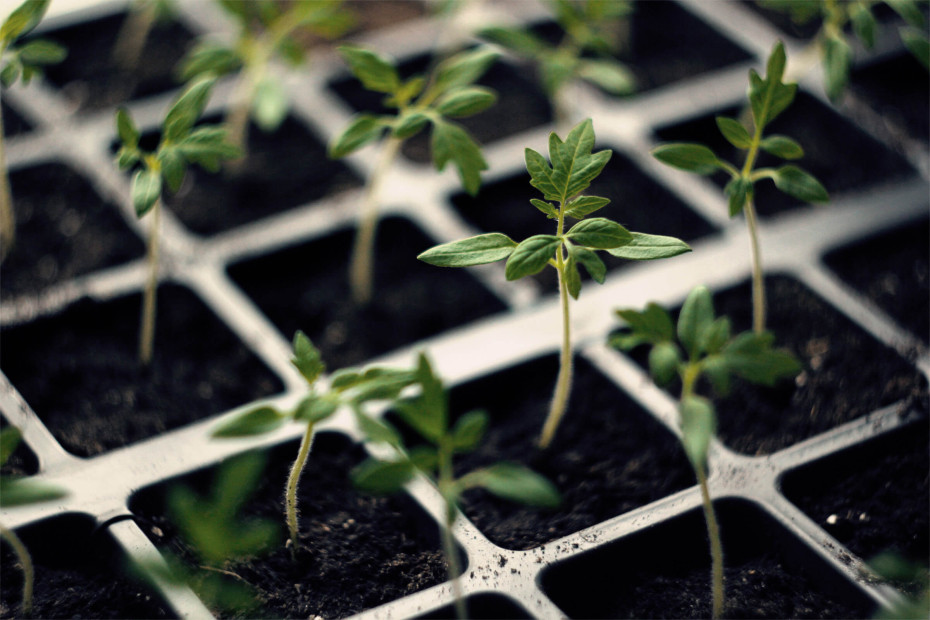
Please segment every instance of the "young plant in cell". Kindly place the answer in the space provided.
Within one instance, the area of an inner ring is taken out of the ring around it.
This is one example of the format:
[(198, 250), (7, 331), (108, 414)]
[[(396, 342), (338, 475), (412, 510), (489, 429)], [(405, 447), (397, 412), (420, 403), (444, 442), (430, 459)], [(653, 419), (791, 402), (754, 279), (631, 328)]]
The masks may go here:
[[(5, 508), (55, 500), (63, 497), (67, 494), (65, 490), (53, 484), (31, 479), (11, 476), (0, 476), (0, 506)], [(34, 581), (34, 569), (31, 556), (21, 539), (10, 529), (0, 522), (0, 538), (9, 544), (17, 557), (23, 573), (23, 584), (20, 611), (22, 617), (30, 617), (32, 612)], [(22, 435), (18, 428), (9, 426), (0, 431), (0, 467), (6, 464), (21, 440)]]
[(587, 81), (613, 94), (624, 95), (635, 91), (636, 81), (631, 71), (614, 57), (629, 40), (629, 22), (634, 3), (621, 0), (610, 2), (598, 0), (550, 0), (549, 5), (563, 34), (558, 44), (552, 44), (528, 28), (510, 27), (490, 27), (479, 32), (480, 37), (498, 44), (537, 64), (540, 81), (554, 108), (557, 126), (567, 128), (570, 118), (566, 87), (576, 80)]
[(429, 73), (402, 80), (393, 62), (369, 50), (353, 46), (342, 46), (338, 50), (366, 89), (386, 95), (384, 105), (397, 110), (395, 114), (358, 113), (349, 125), (329, 146), (329, 157), (341, 158), (372, 142), (381, 141), (381, 152), (376, 166), (369, 177), (360, 211), (350, 268), (350, 283), (353, 297), (358, 304), (366, 304), (372, 296), (373, 256), (381, 186), (404, 140), (412, 137), (430, 124), (432, 160), (437, 170), (442, 171), (449, 162), (453, 163), (467, 192), (472, 195), (477, 194), (481, 183), (480, 172), (488, 167), (478, 144), (464, 128), (452, 120), (478, 114), (496, 103), (496, 95), (491, 89), (473, 85), (494, 63), (498, 55), (487, 48), (479, 48), (459, 53), (440, 62)]
[(453, 465), (455, 456), (475, 450), (484, 436), (488, 425), (488, 414), (479, 410), (466, 413), (453, 423), (449, 416), (448, 395), (426, 356), (421, 354), (412, 378), (420, 390), (418, 394), (395, 401), (392, 406), (399, 418), (426, 442), (422, 445), (406, 448), (401, 435), (389, 422), (360, 415), (360, 424), (371, 442), (388, 445), (394, 452), (393, 456), (385, 458), (369, 458), (352, 472), (353, 483), (360, 489), (377, 494), (391, 494), (399, 492), (418, 473), (425, 475), (435, 484), (444, 502), (444, 519), (440, 527), (443, 549), (454, 593), (457, 618), (466, 618), (467, 614), (458, 578), (461, 571), (453, 538), (451, 533), (463, 493), (472, 488), (482, 488), (504, 499), (533, 507), (554, 508), (560, 503), (560, 494), (551, 482), (521, 465), (509, 462), (500, 462), (456, 476)]
[(360, 414), (367, 404), (376, 401), (391, 401), (414, 380), (412, 371), (377, 367), (362, 370), (344, 369), (333, 374), (328, 389), (320, 389), (317, 383), (325, 369), (320, 353), (303, 332), (298, 331), (294, 336), (292, 362), (307, 382), (308, 394), (291, 410), (283, 410), (268, 405), (251, 408), (224, 421), (213, 430), (213, 437), (226, 438), (247, 436), (271, 432), (291, 420), (307, 425), (285, 487), (285, 520), (289, 531), (292, 556), (296, 556), (299, 546), (297, 494), (299, 482), (307, 462), (317, 425), (331, 416), (344, 404)]
[[(0, 27), (0, 84), (7, 89), (21, 79), (23, 84), (28, 84), (34, 76), (41, 75), (43, 66), (60, 62), (67, 56), (67, 52), (62, 46), (44, 39), (21, 40), (27, 35), (41, 22), (51, 0), (26, 0), (6, 18)], [(9, 181), (5, 161), (2, 115), (0, 115), (0, 262), (10, 252), (15, 241), (15, 218)]]
[[(596, 282), (603, 283), (607, 268), (595, 251), (605, 250), (613, 256), (634, 260), (647, 260), (671, 257), (690, 251), (690, 247), (677, 238), (632, 232), (615, 222), (603, 217), (587, 218), (609, 203), (609, 199), (581, 194), (601, 172), (612, 155), (610, 150), (591, 152), (596, 142), (592, 122), (589, 118), (571, 130), (564, 142), (553, 132), (549, 138), (550, 165), (541, 154), (531, 149), (525, 149), (526, 166), (531, 178), (530, 183), (543, 194), (544, 200), (534, 198), (529, 201), (549, 219), (555, 220), (555, 235), (534, 235), (518, 243), (501, 233), (493, 232), (436, 246), (419, 255), (418, 259), (433, 265), (447, 267), (467, 267), (507, 259), (505, 273), (509, 281), (533, 275), (550, 266), (557, 270), (562, 314), (562, 342), (559, 373), (554, 394), (539, 442), (541, 449), (550, 445), (568, 404), (573, 372), (569, 308), (569, 297), (578, 298), (581, 288), (580, 264)], [(566, 230), (566, 218), (580, 220)]]
[(716, 118), (717, 126), (728, 142), (737, 148), (747, 152), (741, 167), (721, 159), (707, 146), (696, 143), (669, 143), (658, 146), (651, 152), (658, 160), (673, 167), (707, 176), (721, 169), (731, 176), (725, 188), (731, 217), (744, 213), (750, 237), (752, 266), (752, 293), (754, 310), (753, 329), (759, 333), (765, 331), (766, 303), (757, 218), (754, 202), (755, 184), (764, 179), (771, 179), (778, 189), (795, 198), (808, 202), (825, 202), (830, 198), (824, 186), (807, 172), (792, 164), (776, 167), (755, 168), (760, 150), (785, 160), (795, 160), (803, 157), (804, 151), (798, 142), (788, 136), (776, 134), (764, 136), (766, 127), (792, 103), (797, 90), (797, 83), (786, 84), (782, 82), (786, 64), (786, 56), (783, 44), (777, 41), (768, 59), (765, 78), (760, 77), (754, 69), (750, 70), (748, 95), (752, 121), (752, 133), (736, 119), (721, 116)]
[[(837, 101), (842, 95), (848, 83), (853, 59), (853, 50), (846, 30), (849, 25), (857, 39), (868, 49), (873, 49), (880, 26), (873, 11), (881, 3), (877, 0), (802, 2), (795, 0), (756, 0), (760, 6), (788, 14), (793, 22), (803, 25), (819, 19), (820, 26), (813, 40), (800, 57), (809, 58), (811, 62), (803, 63), (795, 74), (799, 79), (805, 73), (809, 65), (814, 64), (818, 55), (822, 64), (826, 94), (833, 101)], [(917, 0), (885, 0), (885, 4), (895, 11), (907, 24), (898, 29), (901, 39), (910, 52), (926, 67), (930, 70), (930, 44), (927, 33), (926, 21)]]
[(144, 292), (140, 334), (139, 355), (141, 363), (147, 365), (151, 362), (154, 337), (162, 194), (165, 187), (174, 193), (179, 189), (190, 164), (196, 164), (209, 171), (217, 172), (223, 160), (237, 157), (240, 153), (238, 148), (226, 141), (226, 129), (210, 125), (194, 127), (206, 106), (214, 81), (208, 78), (192, 82), (171, 105), (162, 123), (160, 141), (154, 151), (144, 151), (140, 146), (141, 133), (126, 110), (122, 108), (116, 111), (116, 126), (121, 145), (117, 155), (118, 166), (124, 170), (138, 167), (132, 178), (131, 195), (137, 217), (141, 218), (151, 213), (147, 253), (149, 272)]
[(769, 332), (746, 331), (732, 336), (729, 317), (715, 317), (711, 295), (706, 287), (700, 286), (691, 291), (683, 306), (675, 327), (668, 312), (655, 304), (649, 304), (643, 312), (629, 309), (616, 311), (629, 329), (611, 337), (611, 345), (627, 351), (644, 344), (651, 347), (648, 359), (650, 373), (658, 386), (666, 387), (678, 380), (681, 386), (678, 408), (682, 444), (699, 483), (709, 539), (712, 562), (712, 612), (714, 618), (720, 618), (725, 610), (725, 592), (722, 542), (708, 486), (708, 451), (716, 430), (716, 411), (712, 400), (697, 393), (701, 380), (706, 378), (718, 396), (727, 395), (734, 376), (756, 384), (773, 385), (779, 381), (796, 376), (802, 370), (799, 362), (789, 352), (773, 348), (774, 336)]
[(247, 150), (247, 127), (250, 116), (259, 128), (267, 132), (275, 130), (285, 118), (288, 110), (288, 101), (285, 86), (270, 70), (272, 61), (279, 59), (292, 67), (298, 67), (306, 61), (306, 50), (299, 41), (299, 35), (305, 32), (331, 39), (342, 34), (355, 22), (352, 15), (344, 10), (340, 0), (300, 0), (284, 3), (267, 0), (240, 1), (234, 0), (218, 0), (219, 5), (234, 21), (238, 30), (235, 42), (231, 45), (206, 39), (199, 42), (180, 63), (179, 77), (185, 81), (208, 75), (218, 76), (237, 73), (237, 81), (225, 122), (230, 141), (243, 150)]

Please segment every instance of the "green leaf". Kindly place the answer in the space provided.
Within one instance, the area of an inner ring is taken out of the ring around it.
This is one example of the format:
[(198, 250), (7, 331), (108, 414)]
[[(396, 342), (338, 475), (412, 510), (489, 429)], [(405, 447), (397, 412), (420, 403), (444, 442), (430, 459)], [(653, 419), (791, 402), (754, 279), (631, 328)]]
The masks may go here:
[(620, 95), (632, 93), (636, 87), (636, 80), (634, 74), (623, 64), (611, 59), (582, 59), (577, 66), (576, 71), (580, 77), (600, 87), (611, 94)]
[[(406, 139), (416, 134), (420, 131), (428, 124), (430, 117), (422, 112), (414, 111), (406, 112), (395, 121), (392, 133), (393, 136), (402, 139)], [(380, 130), (375, 134), (380, 136)]]
[(564, 207), (564, 211), (565, 215), (579, 220), (600, 209), (610, 203), (610, 199), (596, 196), (577, 196), (568, 202)]
[(595, 136), (591, 119), (590, 118), (583, 121), (571, 130), (563, 143), (555, 133), (550, 134), (549, 147), (555, 182), (561, 193), (559, 199), (563, 204), (589, 186), (591, 181), (599, 175), (611, 157), (613, 151), (605, 150), (595, 153), (591, 152), (595, 144)]
[(478, 36), (489, 41), (500, 45), (519, 54), (532, 57), (547, 49), (548, 45), (543, 40), (526, 30), (514, 28), (490, 27), (479, 31)]
[(0, 42), (10, 42), (28, 33), (37, 26), (42, 19), (49, 5), (51, 0), (26, 0), (9, 15), (0, 27)]
[(489, 422), (489, 417), (486, 411), (477, 410), (466, 413), (457, 420), (452, 430), (451, 436), (454, 450), (461, 453), (473, 451), (479, 444), (486, 432)]
[(776, 186), (782, 191), (798, 199), (808, 202), (829, 202), (829, 196), (826, 190), (820, 182), (810, 174), (795, 166), (790, 165), (779, 168), (774, 171), (773, 178)]
[(478, 87), (470, 87), (457, 89), (440, 98), (436, 103), (436, 110), (441, 114), (448, 117), (465, 117), (477, 114), (492, 106), (497, 100), (497, 94), (488, 88)]
[(180, 188), (186, 172), (187, 166), (186, 162), (182, 154), (175, 147), (161, 148), (158, 153), (157, 158), (160, 164), (162, 177), (169, 190), (176, 193)]
[(432, 265), (446, 267), (464, 267), (492, 263), (510, 256), (518, 244), (502, 233), (487, 233), (480, 235), (439, 245), (429, 249), (418, 255), (417, 259)]
[(718, 116), (715, 120), (719, 129), (728, 142), (734, 146), (741, 149), (748, 149), (752, 143), (752, 139), (749, 133), (743, 125), (736, 120), (728, 117)]
[(560, 238), (552, 235), (535, 235), (525, 240), (516, 246), (507, 261), (505, 268), (506, 279), (510, 281), (538, 273), (547, 265), (549, 260), (554, 258), (555, 253), (561, 244)]
[(413, 465), (409, 460), (393, 461), (381, 461), (374, 459), (368, 459), (352, 470), (351, 475), (352, 482), (358, 489), (372, 494), (387, 495), (396, 493), (402, 490), (405, 484), (411, 480), (416, 471)]
[(603, 284), (606, 276), (606, 266), (599, 256), (593, 250), (572, 244), (568, 246), (569, 255), (574, 261), (583, 266), (593, 279), (599, 284)]
[(680, 410), (682, 437), (683, 446), (690, 461), (696, 467), (702, 468), (706, 467), (707, 456), (711, 440), (716, 431), (716, 416), (713, 404), (708, 400), (699, 396), (693, 395), (683, 399), (680, 405)]
[(827, 36), (823, 42), (823, 55), (825, 90), (831, 101), (837, 101), (842, 94), (848, 81), (852, 60), (852, 49), (842, 35)]
[(195, 45), (182, 60), (177, 71), (180, 81), (187, 82), (199, 76), (207, 74), (219, 77), (239, 70), (242, 65), (242, 61), (236, 53), (225, 45), (209, 41), (201, 41)]
[(673, 237), (657, 235), (651, 235), (643, 233), (631, 232), (632, 241), (616, 248), (607, 249), (608, 253), (616, 257), (631, 260), (652, 260), (673, 257), (691, 251), (691, 247), (681, 240)]
[(724, 189), (724, 193), (728, 196), (728, 205), (729, 215), (731, 218), (742, 212), (746, 205), (747, 201), (751, 199), (753, 191), (753, 182), (743, 177), (737, 177), (730, 180)]
[(698, 286), (691, 291), (682, 307), (678, 321), (677, 330), (678, 338), (687, 351), (690, 360), (697, 360), (701, 351), (700, 347), (703, 343), (703, 334), (712, 324), (714, 320), (714, 313), (710, 291), (705, 286)]
[(137, 148), (139, 139), (141, 135), (128, 112), (125, 108), (119, 108), (116, 112), (116, 123), (118, 135), (122, 144), (126, 147), (133, 149)]
[(389, 445), (396, 446), (401, 445), (402, 440), (400, 434), (391, 424), (356, 410), (355, 413), (356, 420), (360, 429), (367, 441), (377, 443), (385, 443)]
[(226, 141), (227, 131), (225, 127), (208, 125), (195, 128), (191, 133), (177, 143), (175, 149), (185, 157), (189, 162), (198, 164), (205, 169), (212, 172), (218, 171), (222, 161), (242, 157), (244, 152), (238, 147)]
[(39, 480), (0, 477), (0, 504), (4, 507), (12, 507), (55, 500), (67, 496), (67, 491), (57, 485)]
[(303, 421), (312, 424), (318, 423), (332, 416), (339, 408), (339, 400), (337, 396), (333, 394), (326, 394), (321, 396), (311, 395), (302, 400), (295, 409), (293, 417), (298, 421)]
[(782, 42), (777, 41), (771, 53), (767, 65), (767, 73), (764, 81), (752, 68), (749, 74), (750, 80), (749, 97), (753, 118), (756, 128), (764, 127), (775, 119), (794, 99), (797, 89), (797, 84), (785, 84), (781, 83), (786, 63), (785, 51)]
[(287, 416), (283, 413), (271, 406), (263, 406), (236, 414), (222, 421), (213, 429), (211, 436), (220, 438), (243, 437), (268, 433), (281, 427), (287, 421)]
[(658, 146), (652, 150), (652, 155), (664, 164), (683, 170), (703, 175), (711, 174), (722, 167), (717, 157), (711, 149), (703, 145), (695, 143), (671, 143)]
[(561, 202), (561, 193), (555, 183), (552, 169), (542, 155), (530, 148), (525, 148), (525, 155), (526, 166), (531, 178), (531, 184), (542, 192), (547, 200), (557, 201)]
[(153, 207), (161, 195), (162, 183), (162, 178), (159, 173), (151, 170), (137, 170), (132, 179), (131, 195), (137, 217), (141, 218)]
[(18, 79), (21, 72), (21, 64), (16, 59), (12, 59), (0, 72), (0, 83), (5, 87), (11, 86)]
[(760, 143), (760, 148), (765, 151), (780, 158), (791, 160), (803, 157), (804, 153), (803, 148), (794, 140), (786, 136), (780, 135), (773, 135), (763, 139)]
[(481, 486), (493, 494), (504, 499), (526, 505), (547, 508), (556, 508), (561, 502), (561, 497), (556, 487), (547, 479), (521, 465), (507, 462), (501, 462), (481, 470), (475, 471), (468, 475), (468, 486)]
[(21, 441), (22, 435), (18, 428), (12, 426), (8, 426), (0, 431), (0, 466), (5, 465), (14, 451)]
[(325, 372), (325, 364), (323, 363), (321, 354), (304, 332), (298, 330), (293, 337), (292, 348), (294, 353), (291, 362), (306, 380), (308, 384), (313, 385), (323, 372)]
[(251, 108), (252, 116), (259, 128), (266, 132), (271, 132), (278, 128), (286, 117), (288, 109), (288, 102), (286, 89), (280, 81), (271, 77), (266, 77), (257, 86), (252, 101)]
[(472, 84), (484, 74), (499, 57), (499, 53), (488, 47), (480, 47), (473, 50), (462, 52), (441, 62), (436, 69), (435, 89), (443, 93), (455, 88)]
[(850, 16), (854, 31), (863, 44), (868, 49), (872, 49), (875, 44), (875, 34), (877, 23), (870, 10), (866, 6), (855, 4), (851, 4), (849, 8)]
[(162, 141), (177, 142), (188, 134), (196, 121), (202, 113), (207, 103), (215, 80), (211, 77), (198, 79), (187, 87), (183, 93), (177, 98), (167, 114), (163, 126), (163, 132)]
[(716, 394), (720, 396), (725, 396), (729, 394), (730, 390), (730, 370), (725, 358), (721, 355), (710, 355), (702, 360), (701, 365), (701, 370), (710, 382)]
[(384, 130), (385, 126), (383, 119), (366, 113), (355, 116), (348, 126), (329, 146), (329, 157), (336, 159), (341, 158), (355, 151), (363, 146), (380, 138)]
[(926, 69), (930, 70), (930, 40), (925, 32), (912, 28), (903, 28), (899, 30), (902, 41), (911, 53)]
[(702, 340), (699, 346), (701, 350), (710, 355), (720, 352), (730, 339), (731, 329), (730, 319), (724, 316), (716, 319), (702, 335)]
[(631, 242), (633, 238), (632, 234), (625, 228), (617, 223), (605, 218), (594, 218), (578, 222), (566, 233), (566, 237), (573, 242), (586, 247), (598, 249), (609, 249), (616, 248)]
[(580, 275), (575, 258), (570, 253), (564, 265), (563, 276), (565, 280), (567, 292), (571, 295), (572, 298), (577, 299), (580, 294), (582, 284)]
[(530, 199), (530, 201), (537, 209), (543, 213), (550, 219), (558, 219), (558, 212), (554, 205), (548, 202), (535, 198)]
[(349, 65), (351, 71), (362, 83), (366, 89), (382, 93), (391, 94), (397, 91), (400, 86), (399, 76), (393, 63), (371, 51), (363, 48), (349, 45), (343, 45), (336, 49)]
[(452, 161), (456, 167), (464, 187), (469, 194), (473, 196), (477, 194), (481, 184), (480, 171), (486, 170), (488, 166), (481, 153), (480, 147), (464, 129), (453, 123), (438, 119), (433, 122), (432, 138), (431, 142), (433, 162), (437, 170), (442, 171), (448, 162)]
[(655, 344), (673, 341), (675, 330), (671, 317), (667, 311), (655, 303), (649, 303), (644, 311), (639, 311), (628, 309), (620, 309), (616, 311), (617, 316), (628, 324), (633, 334), (637, 335), (640, 342)]
[(30, 65), (45, 65), (56, 64), (64, 60), (67, 56), (67, 50), (63, 46), (48, 40), (39, 39), (27, 42), (19, 48), (20, 57), (23, 63)]
[(721, 352), (731, 372), (751, 382), (771, 386), (780, 380), (796, 376), (801, 370), (800, 364), (794, 356), (787, 351), (771, 349), (774, 336), (769, 331), (758, 334), (751, 332), (744, 332), (735, 337)]
[(657, 385), (664, 387), (670, 384), (677, 375), (679, 365), (681, 361), (680, 353), (678, 348), (673, 342), (659, 342), (651, 348), (648, 359), (650, 372)]

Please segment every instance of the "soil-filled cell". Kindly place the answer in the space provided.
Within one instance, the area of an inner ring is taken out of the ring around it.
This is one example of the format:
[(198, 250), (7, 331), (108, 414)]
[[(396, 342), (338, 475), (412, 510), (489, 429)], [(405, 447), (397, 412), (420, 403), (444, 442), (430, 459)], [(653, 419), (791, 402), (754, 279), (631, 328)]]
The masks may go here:
[(32, 129), (31, 124), (9, 106), (5, 104), (0, 104), (0, 114), (2, 114), (3, 137), (8, 138), (26, 133)]

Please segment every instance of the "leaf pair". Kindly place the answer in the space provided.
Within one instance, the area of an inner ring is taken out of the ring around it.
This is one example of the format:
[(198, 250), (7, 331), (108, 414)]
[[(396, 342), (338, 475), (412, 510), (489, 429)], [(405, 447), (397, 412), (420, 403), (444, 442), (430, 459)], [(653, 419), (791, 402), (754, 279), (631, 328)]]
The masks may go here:
[(0, 27), (0, 56), (6, 60), (0, 71), (0, 84), (5, 87), (10, 87), (21, 77), (24, 84), (28, 84), (35, 75), (41, 75), (43, 66), (60, 63), (67, 55), (67, 50), (59, 44), (43, 39), (35, 39), (16, 46), (17, 41), (33, 30), (41, 21), (51, 0), (27, 0), (10, 14)]
[(441, 171), (451, 162), (456, 168), (466, 190), (474, 196), (480, 187), (480, 172), (488, 168), (477, 143), (465, 129), (449, 119), (467, 117), (482, 112), (496, 102), (497, 96), (491, 89), (473, 85), (494, 63), (499, 55), (486, 48), (478, 48), (458, 54), (441, 62), (429, 76), (417, 76), (403, 81), (393, 62), (367, 49), (346, 45), (339, 48), (340, 53), (366, 89), (386, 95), (385, 105), (397, 109), (396, 115), (378, 115), (363, 113), (356, 116), (349, 125), (329, 146), (329, 157), (341, 158), (372, 142), (381, 139), (386, 132), (398, 139), (406, 139), (417, 134), (428, 125), (432, 126), (431, 141), (432, 159), (436, 168)]

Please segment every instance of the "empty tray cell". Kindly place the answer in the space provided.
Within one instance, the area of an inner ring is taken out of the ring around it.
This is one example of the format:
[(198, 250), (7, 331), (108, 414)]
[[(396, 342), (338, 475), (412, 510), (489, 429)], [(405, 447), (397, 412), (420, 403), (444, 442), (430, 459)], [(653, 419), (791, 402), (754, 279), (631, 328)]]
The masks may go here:
[[(176, 617), (167, 605), (145, 585), (131, 577), (126, 561), (114, 540), (105, 530), (95, 530), (94, 519), (81, 515), (70, 514), (32, 524), (15, 531), (28, 550), (35, 565), (35, 576), (32, 618), (172, 618)], [(0, 588), (0, 618), (21, 618), (23, 574), (16, 556), (5, 543), (2, 547), (2, 576)]]
[(826, 262), (839, 276), (925, 342), (930, 342), (930, 220), (921, 219), (906, 226), (835, 251), (825, 257)]
[[(295, 560), (286, 544), (283, 497), (289, 469), (299, 449), (296, 442), (286, 443), (271, 450), (257, 488), (244, 502), (236, 517), (244, 521), (258, 518), (280, 525), (279, 543), (253, 558), (232, 559), (223, 566), (251, 588), (263, 610), (257, 617), (309, 618), (313, 617), (342, 618), (446, 581), (447, 573), (436, 525), (408, 496), (374, 497), (355, 491), (349, 479), (350, 470), (365, 459), (364, 450), (339, 433), (322, 433), (316, 437), (298, 488), (300, 547)], [(131, 507), (144, 531), (163, 552), (182, 559), (197, 573), (198, 558), (194, 549), (184, 540), (172, 518), (167, 498), (171, 491), (182, 485), (207, 498), (215, 479), (215, 467), (148, 488), (132, 497)]]
[[(551, 566), (542, 575), (542, 588), (568, 616), (574, 618), (708, 618), (711, 613), (710, 557), (706, 527), (702, 510), (693, 510), (683, 515), (636, 532), (613, 542)], [(834, 569), (814, 550), (795, 538), (776, 521), (751, 503), (740, 499), (714, 502), (723, 538), (725, 583), (725, 617), (742, 618), (868, 618), (875, 607), (866, 595)]]
[(4, 103), (0, 104), (0, 113), (2, 113), (3, 138), (9, 138), (32, 131), (32, 125), (12, 108)]
[[(754, 168), (777, 167), (787, 163), (798, 166), (815, 176), (823, 185), (833, 198), (913, 176), (917, 173), (904, 158), (865, 133), (850, 122), (813, 97), (803, 92), (798, 92), (794, 102), (768, 126), (765, 135), (784, 134), (798, 141), (804, 150), (803, 158), (789, 162), (761, 152)], [(747, 151), (738, 150), (725, 140), (716, 125), (715, 117), (720, 115), (736, 118), (742, 113), (742, 109), (732, 108), (657, 130), (657, 138), (663, 142), (697, 142), (707, 145), (721, 158), (741, 168)], [(778, 190), (770, 180), (764, 179), (756, 184), (755, 208), (761, 217), (769, 217), (806, 204)], [(730, 178), (726, 172), (717, 172), (710, 178), (722, 188)]]
[(389, 218), (379, 224), (375, 255), (374, 292), (372, 300), (367, 306), (359, 306), (351, 298), (348, 277), (349, 258), (355, 233), (354, 229), (340, 231), (332, 235), (234, 265), (229, 268), (230, 276), (281, 331), (283, 337), (289, 341), (297, 330), (303, 330), (320, 349), (329, 368), (336, 369), (360, 363), (370, 358), (505, 309), (504, 304), (483, 287), (468, 271), (437, 268), (416, 260), (417, 255), (435, 244), (410, 222), (399, 218)]
[(5, 296), (38, 292), (50, 285), (103, 268), (116, 266), (142, 256), (145, 246), (120, 216), (116, 205), (100, 197), (88, 181), (63, 164), (48, 163), (13, 171), (10, 176), (14, 216), (16, 223), (16, 238), (11, 252), (0, 268), (0, 291)]
[(138, 361), (138, 336), (141, 295), (133, 295), (106, 302), (82, 299), (59, 314), (42, 318), (29, 324), (3, 329), (0, 367), (63, 447), (75, 455), (87, 457), (130, 444), (277, 392), (284, 388), (279, 379), (188, 289), (165, 284), (159, 288), (154, 354), (151, 366), (145, 369)]

